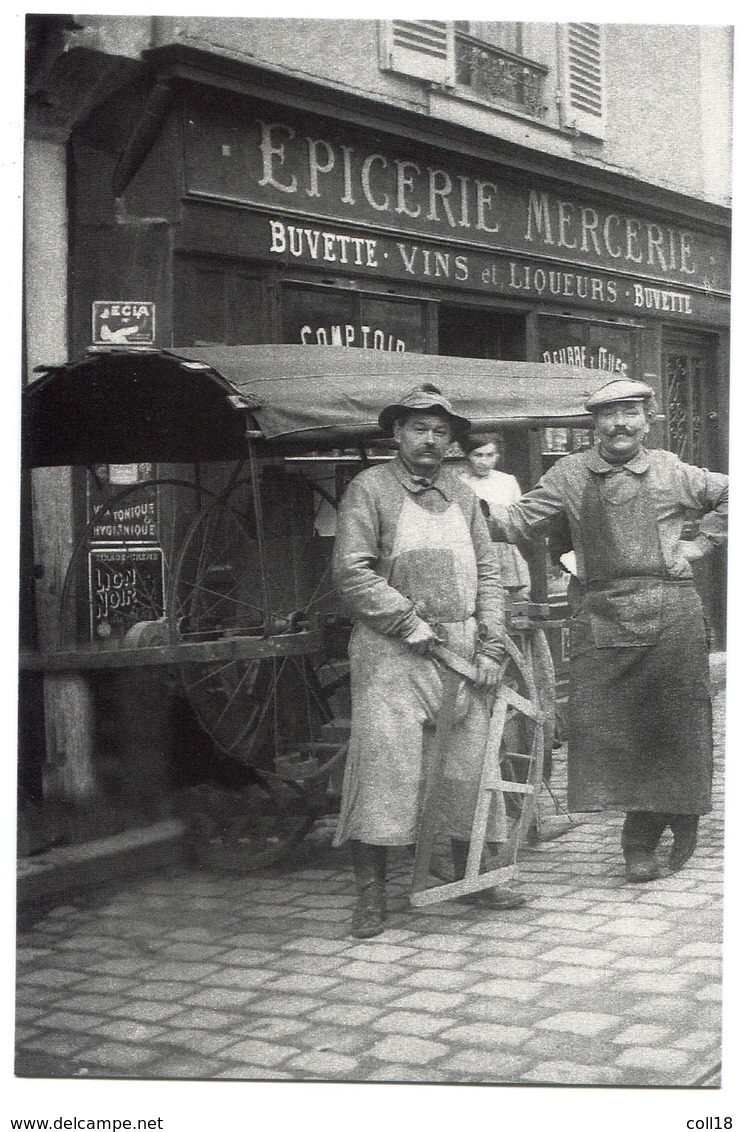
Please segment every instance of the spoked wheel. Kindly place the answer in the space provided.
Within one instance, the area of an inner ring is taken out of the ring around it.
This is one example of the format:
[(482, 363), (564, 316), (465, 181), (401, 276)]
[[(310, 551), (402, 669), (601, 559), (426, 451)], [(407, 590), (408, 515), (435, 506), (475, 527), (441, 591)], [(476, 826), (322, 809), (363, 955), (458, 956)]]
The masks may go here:
[(328, 782), (335, 782), (345, 754), (344, 730), (337, 720), (347, 714), (348, 665), (342, 648), (330, 648), (331, 634), (321, 627), (334, 621), (330, 557), (332, 540), (316, 536), (306, 508), (318, 489), (300, 476), (286, 475), (280, 480), (282, 514), (265, 504), (271, 520), (263, 531), (256, 521), (253, 485), (248, 479), (238, 481), (198, 515), (187, 532), (175, 568), (169, 604), (169, 635), (173, 646), (203, 645), (195, 661), (181, 647), (179, 669), (182, 687), (200, 723), (222, 753), (250, 770), (257, 786), (246, 793), (237, 826), (242, 823), (243, 867), (250, 868), (278, 857), (307, 831), (314, 817), (328, 809)]
[[(508, 652), (502, 677), (502, 686), (512, 694), (506, 709), (501, 749), (500, 772), (504, 782), (503, 794), (509, 830), (507, 843), (499, 847), (498, 860), (500, 864), (512, 864), (518, 850), (526, 839), (536, 815), (537, 800), (542, 781), (544, 762), (544, 698), (536, 682), (530, 634), (523, 634), (519, 642), (520, 648), (513, 642), (508, 642)], [(533, 712), (540, 712), (540, 718), (535, 718)]]

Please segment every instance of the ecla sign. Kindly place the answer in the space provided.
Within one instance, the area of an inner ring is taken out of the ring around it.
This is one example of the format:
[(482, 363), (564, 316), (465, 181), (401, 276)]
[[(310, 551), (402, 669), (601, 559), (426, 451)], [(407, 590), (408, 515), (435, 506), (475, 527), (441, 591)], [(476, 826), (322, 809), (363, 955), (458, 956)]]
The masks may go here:
[(153, 345), (155, 340), (155, 303), (148, 301), (116, 301), (107, 300), (92, 302), (92, 345)]

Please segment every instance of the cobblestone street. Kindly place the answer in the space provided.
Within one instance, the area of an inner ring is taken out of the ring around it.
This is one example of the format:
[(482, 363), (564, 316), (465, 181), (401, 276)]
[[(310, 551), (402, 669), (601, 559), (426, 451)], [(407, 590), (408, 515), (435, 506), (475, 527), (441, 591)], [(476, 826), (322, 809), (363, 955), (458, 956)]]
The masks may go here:
[[(346, 855), (329, 847), (330, 828), (319, 826), (287, 864), (256, 875), (220, 874), (179, 866), (79, 893), (21, 918), (18, 952), (17, 1075), (35, 1077), (74, 1077), (661, 1086), (714, 1086), (720, 1083), (722, 855), (722, 761), (718, 751), (714, 812), (703, 820), (699, 849), (682, 872), (644, 885), (626, 885), (619, 845), (620, 815), (587, 815), (566, 834), (523, 852), (519, 881), (530, 900), (520, 909), (499, 914), (448, 902), (412, 911), (406, 902), (411, 860), (401, 851), (392, 861), (390, 928), (380, 937), (362, 942), (347, 934), (354, 887)], [(717, 739), (720, 747), (724, 692), (715, 695)], [(555, 782), (564, 779), (564, 750), (557, 753)], [(668, 849), (667, 832), (658, 855)]]

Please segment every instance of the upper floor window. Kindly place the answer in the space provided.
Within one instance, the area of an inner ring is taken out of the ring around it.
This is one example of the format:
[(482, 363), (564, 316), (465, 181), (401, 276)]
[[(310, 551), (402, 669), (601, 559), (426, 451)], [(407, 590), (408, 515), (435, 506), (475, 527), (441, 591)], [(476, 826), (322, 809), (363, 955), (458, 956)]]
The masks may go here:
[[(380, 21), (381, 68), (431, 82), (463, 95), (468, 94), (488, 103), (540, 118), (550, 109), (545, 104), (545, 82), (550, 66), (525, 56), (525, 25), (513, 22), (413, 20)], [(559, 24), (551, 63), (559, 72), (560, 102), (560, 124), (595, 137), (604, 137), (603, 76), (603, 36), (601, 26), (592, 24)]]

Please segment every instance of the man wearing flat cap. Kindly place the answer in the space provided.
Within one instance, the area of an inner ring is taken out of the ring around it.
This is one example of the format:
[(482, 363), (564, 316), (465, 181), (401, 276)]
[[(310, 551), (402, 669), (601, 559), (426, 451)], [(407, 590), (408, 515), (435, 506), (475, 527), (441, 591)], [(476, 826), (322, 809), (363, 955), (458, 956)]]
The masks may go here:
[[(380, 430), (397, 441), (398, 453), (391, 461), (362, 471), (352, 480), (340, 505), (333, 562), (334, 582), (354, 622), (350, 648), (352, 711), (350, 744), (344, 779), (336, 846), (349, 841), (357, 891), (351, 934), (363, 938), (381, 933), (386, 914), (385, 875), (388, 847), (413, 845), (417, 838), (423, 785), (442, 699), (442, 668), (431, 652), (436, 641), (477, 665), (476, 687), (462, 683), (457, 699), (451, 743), (445, 754), (446, 821), (456, 872), (463, 877), (490, 711), (489, 689), (495, 684), (503, 651), (503, 595), (497, 558), (477, 497), (460, 478), (441, 465), (450, 443), (467, 433), (470, 421), (458, 414), (436, 386), (424, 385), (384, 408), (379, 417)], [(498, 909), (517, 907), (524, 898), (506, 888), (494, 887), (460, 899)]]
[[(653, 390), (643, 382), (616, 378), (590, 396), (584, 405), (594, 418), (596, 444), (592, 449), (561, 458), (520, 501), (508, 507), (491, 509), (491, 529), (508, 541), (526, 541), (548, 521), (561, 514), (567, 518), (575, 551), (579, 596), (571, 627), (569, 712), (568, 807), (572, 811), (620, 810), (626, 813), (621, 839), (627, 881), (636, 882), (654, 880), (662, 873), (655, 851), (667, 826), (674, 836), (668, 866), (673, 873), (683, 866), (695, 850), (699, 817), (711, 809), (712, 739), (707, 638), (700, 599), (693, 583), (692, 564), (725, 540), (727, 508), (727, 476), (683, 463), (673, 452), (643, 447), (653, 410)], [(686, 519), (702, 515), (694, 541), (681, 540)]]

